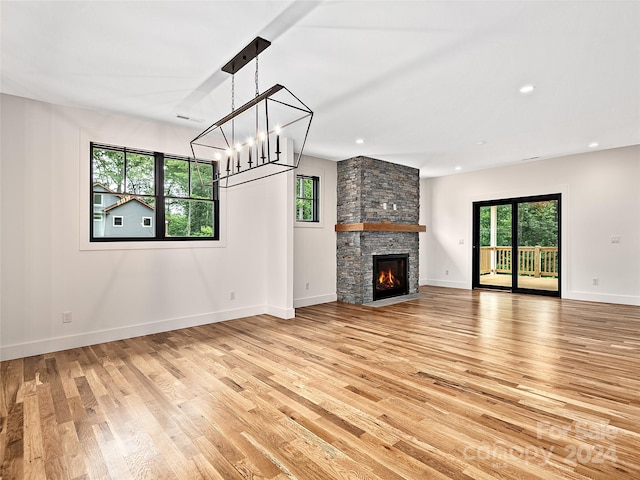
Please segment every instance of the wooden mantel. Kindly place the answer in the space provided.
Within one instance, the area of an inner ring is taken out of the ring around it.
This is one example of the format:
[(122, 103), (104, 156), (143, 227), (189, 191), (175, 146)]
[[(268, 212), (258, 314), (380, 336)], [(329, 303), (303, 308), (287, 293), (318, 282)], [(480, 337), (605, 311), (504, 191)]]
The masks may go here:
[(362, 223), (340, 224), (335, 225), (335, 232), (362, 231), (393, 232), (426, 232), (426, 225), (410, 224), (399, 224), (387, 222), (383, 222), (381, 223)]

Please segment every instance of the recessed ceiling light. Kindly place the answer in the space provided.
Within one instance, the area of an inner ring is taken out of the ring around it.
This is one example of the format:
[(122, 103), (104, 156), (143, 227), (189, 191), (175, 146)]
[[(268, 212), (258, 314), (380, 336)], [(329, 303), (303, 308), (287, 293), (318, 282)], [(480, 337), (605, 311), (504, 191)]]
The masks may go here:
[(528, 84), (521, 87), (519, 91), (523, 94), (527, 94), (533, 92), (533, 91), (535, 88), (536, 87), (532, 84)]
[(478, 145), (482, 145), (486, 144), (486, 141), (482, 140), (479, 141), (475, 143)]
[(461, 166), (456, 166), (455, 169), (456, 171), (460, 171), (462, 168)]
[(588, 145), (589, 148), (595, 148), (599, 146), (599, 143), (597, 142), (593, 142)]
[(360, 138), (358, 138), (357, 140), (356, 138), (356, 143), (358, 144), (362, 144), (364, 143), (364, 139)]

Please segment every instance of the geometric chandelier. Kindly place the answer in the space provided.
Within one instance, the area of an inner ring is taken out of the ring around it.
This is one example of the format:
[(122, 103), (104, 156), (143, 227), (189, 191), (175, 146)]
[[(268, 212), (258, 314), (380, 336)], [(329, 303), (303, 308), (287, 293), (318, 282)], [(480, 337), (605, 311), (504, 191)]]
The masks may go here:
[[(310, 128), (313, 112), (289, 90), (278, 83), (262, 93), (258, 92), (258, 55), (269, 46), (270, 42), (258, 36), (221, 69), (232, 75), (232, 87), (231, 112), (210, 126), (191, 141), (191, 148), (194, 158), (216, 160), (218, 166), (213, 182), (224, 188), (235, 186), (284, 172), (298, 167)], [(255, 58), (256, 62), (256, 85), (255, 98), (235, 109), (235, 73)]]

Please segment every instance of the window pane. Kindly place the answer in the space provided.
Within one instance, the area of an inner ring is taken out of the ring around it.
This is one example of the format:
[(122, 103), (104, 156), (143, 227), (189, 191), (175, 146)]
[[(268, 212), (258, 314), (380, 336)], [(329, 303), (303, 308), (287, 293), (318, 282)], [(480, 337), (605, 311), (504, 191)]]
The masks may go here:
[(192, 162), (191, 167), (191, 197), (194, 198), (213, 199), (213, 189), (212, 185), (213, 179), (213, 165), (211, 164), (199, 162)]
[(94, 205), (93, 212), (93, 236), (104, 238), (129, 237), (133, 238), (142, 237), (155, 237), (154, 229), (144, 225), (144, 218), (149, 218), (152, 224), (155, 223), (155, 212), (154, 199), (150, 197), (138, 197), (127, 195), (117, 195), (103, 194), (103, 205)]
[(119, 193), (124, 191), (124, 153), (121, 151), (116, 151), (98, 148), (93, 148), (92, 169), (93, 175), (92, 182), (93, 186), (100, 185), (109, 191)]
[(317, 177), (309, 177), (302, 175), (298, 175), (296, 179), (296, 221), (315, 222), (319, 222), (318, 201), (318, 197), (317, 199), (319, 178)]
[(298, 176), (296, 180), (296, 195), (298, 198), (302, 198), (304, 194), (303, 181), (303, 177), (299, 176)]
[(313, 221), (313, 201), (310, 199), (297, 199), (297, 220), (302, 221)]
[(304, 198), (308, 199), (312, 199), (314, 196), (314, 180), (310, 178), (305, 178), (304, 181)]
[(192, 200), (173, 200), (167, 199), (165, 203), (166, 229), (167, 237), (212, 237), (214, 233), (213, 228), (214, 223), (213, 206), (212, 202)]
[(189, 196), (189, 162), (184, 160), (170, 159), (164, 159), (164, 174), (165, 178), (164, 185), (164, 192), (165, 196), (174, 197), (182, 197), (184, 198)]
[(153, 195), (154, 191), (154, 157), (150, 155), (127, 153), (126, 158), (126, 192), (141, 195)]

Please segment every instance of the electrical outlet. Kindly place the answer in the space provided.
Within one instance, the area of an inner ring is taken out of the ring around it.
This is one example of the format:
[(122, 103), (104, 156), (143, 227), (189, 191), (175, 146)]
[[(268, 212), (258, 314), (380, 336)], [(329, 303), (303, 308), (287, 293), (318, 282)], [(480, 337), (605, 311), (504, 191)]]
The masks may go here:
[(449, 270), (447, 270), (449, 269), (445, 270), (445, 275), (448, 276), (449, 274)]
[(235, 291), (231, 291), (230, 294), (230, 300), (235, 300), (236, 296), (236, 292)]
[(612, 235), (610, 239), (610, 243), (615, 244), (620, 244), (621, 242), (621, 237), (618, 235)]
[(460, 238), (458, 243), (460, 244), (458, 245), (462, 245), (466, 242), (464, 242), (464, 238)]
[(310, 286), (310, 284), (311, 283), (307, 282), (305, 284), (305, 289), (308, 290), (309, 290)]
[(598, 286), (599, 284), (599, 279), (597, 278), (593, 278), (592, 283), (593, 286)]
[(70, 311), (64, 311), (62, 314), (62, 322), (65, 323), (71, 323), (72, 321), (72, 312)]

